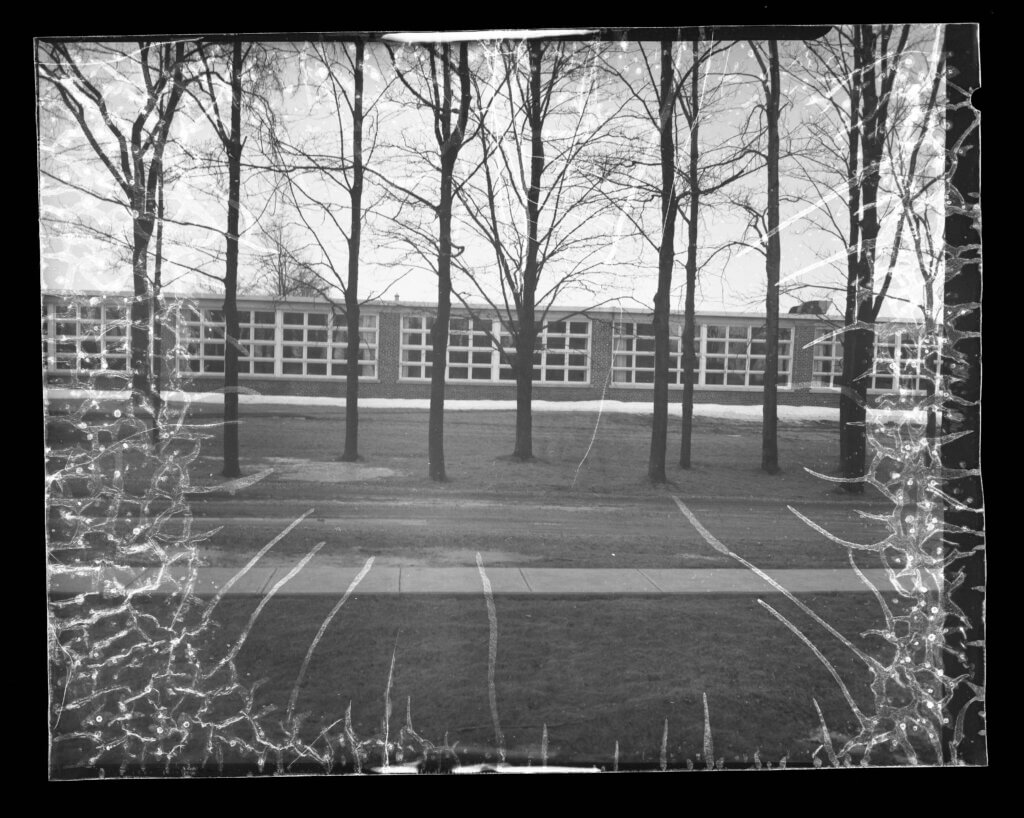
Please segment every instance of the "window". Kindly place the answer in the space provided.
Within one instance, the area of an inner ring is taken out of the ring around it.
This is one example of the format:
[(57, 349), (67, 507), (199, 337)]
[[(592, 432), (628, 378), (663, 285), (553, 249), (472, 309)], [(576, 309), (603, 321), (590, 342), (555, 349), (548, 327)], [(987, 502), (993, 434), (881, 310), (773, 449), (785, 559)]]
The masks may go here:
[[(701, 329), (702, 353), (702, 385), (763, 387), (767, 343), (765, 326), (730, 324), (704, 324)], [(790, 383), (792, 332), (791, 328), (783, 327), (779, 331), (778, 387), (788, 387)]]
[(400, 351), (401, 359), (400, 378), (405, 379), (427, 379), (431, 377), (432, 346), (430, 337), (434, 322), (434, 316), (416, 315), (403, 315)]
[(908, 330), (887, 331), (883, 329), (875, 337), (875, 350), (873, 376), (870, 385), (872, 389), (887, 391), (901, 390), (920, 391), (925, 390), (931, 384), (931, 379), (926, 377), (929, 370), (926, 365), (927, 353), (922, 343)]
[(448, 359), (447, 378), (453, 380), (491, 381), (492, 377), (492, 366), (495, 349), (491, 339), (495, 321), (488, 319), (454, 317), (449, 320), (449, 334), (447, 355)]
[[(612, 382), (645, 384), (654, 382), (654, 329), (652, 324), (614, 322), (613, 330)], [(674, 322), (670, 325), (669, 346), (669, 384), (681, 385), (683, 381), (683, 363), (682, 344), (683, 324)]]
[(328, 374), (328, 316), (326, 312), (285, 311), (283, 315), (281, 375), (324, 376)]
[(239, 374), (275, 374), (275, 365), (276, 315), (275, 311), (242, 310), (239, 314), (239, 326), (240, 342), (245, 352), (239, 352)]
[[(554, 321), (544, 325), (538, 335), (537, 348), (534, 354), (533, 380), (540, 383), (575, 383), (584, 384), (589, 381), (590, 335), (590, 320)], [(499, 380), (515, 380), (511, 368), (504, 359), (499, 359)], [(501, 333), (501, 342), (504, 349), (512, 348), (513, 340), (509, 334)]]
[[(868, 385), (870, 390), (889, 391), (900, 389), (918, 391), (926, 389), (931, 380), (927, 378), (926, 349), (906, 330), (890, 330), (880, 326), (875, 335), (873, 369)], [(813, 382), (815, 386), (838, 388), (843, 370), (843, 343), (838, 337), (815, 345), (813, 361)]]
[[(446, 378), (451, 381), (488, 382), (515, 380), (511, 369), (501, 350), (513, 351), (513, 341), (510, 333), (505, 331), (500, 320), (458, 316), (450, 318)], [(534, 359), (533, 379), (540, 383), (587, 383), (589, 378), (590, 321), (556, 321), (540, 329)], [(431, 376), (431, 332), (433, 316), (404, 315), (402, 319), (401, 360), (401, 379), (425, 379)], [(500, 349), (495, 342), (496, 338), (501, 344)]]
[(179, 347), (184, 354), (184, 360), (179, 362), (179, 367), (192, 373), (224, 373), (225, 344), (224, 339), (225, 331), (222, 311), (205, 308), (197, 309), (187, 305), (181, 310), (179, 320)]
[[(361, 314), (359, 320), (359, 348), (358, 377), (371, 379), (377, 377), (378, 319), (376, 314)], [(346, 376), (348, 371), (347, 355), (348, 333), (345, 316), (335, 314), (332, 318), (331, 341), (331, 374), (335, 376)]]
[(47, 364), (54, 369), (65, 371), (127, 370), (129, 357), (127, 305), (103, 304), (99, 298), (90, 298), (88, 304), (66, 302), (53, 305), (54, 336), (52, 348), (46, 345)]
[(838, 388), (843, 370), (843, 344), (839, 337), (834, 337), (827, 341), (816, 343), (813, 348), (812, 379), (812, 385), (816, 387)]

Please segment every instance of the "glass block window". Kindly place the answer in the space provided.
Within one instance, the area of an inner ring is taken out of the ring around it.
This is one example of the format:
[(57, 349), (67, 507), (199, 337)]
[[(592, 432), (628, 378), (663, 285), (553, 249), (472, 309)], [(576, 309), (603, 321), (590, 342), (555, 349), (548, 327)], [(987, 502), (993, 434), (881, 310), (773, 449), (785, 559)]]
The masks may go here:
[[(765, 327), (746, 324), (703, 324), (701, 328), (701, 383), (705, 385), (763, 387), (766, 349), (766, 336)], [(784, 327), (780, 329), (779, 341), (778, 387), (788, 387), (790, 382), (792, 347), (792, 329)]]
[(403, 315), (401, 326), (400, 362), (401, 366), (400, 379), (430, 379), (432, 372), (432, 354), (431, 333), (434, 322), (434, 316), (418, 315)]
[[(359, 320), (359, 346), (358, 377), (372, 379), (377, 377), (378, 323), (378, 314), (361, 314)], [(347, 354), (348, 334), (345, 316), (333, 314), (331, 332), (331, 376), (347, 376), (348, 370)]]
[(328, 374), (328, 330), (329, 316), (327, 312), (283, 311), (281, 375), (324, 376)]
[(52, 305), (53, 337), (51, 346), (48, 342), (44, 349), (47, 367), (62, 371), (128, 370), (129, 357), (129, 321), (127, 307), (122, 304), (103, 303), (91, 298), (88, 304), (65, 302)]

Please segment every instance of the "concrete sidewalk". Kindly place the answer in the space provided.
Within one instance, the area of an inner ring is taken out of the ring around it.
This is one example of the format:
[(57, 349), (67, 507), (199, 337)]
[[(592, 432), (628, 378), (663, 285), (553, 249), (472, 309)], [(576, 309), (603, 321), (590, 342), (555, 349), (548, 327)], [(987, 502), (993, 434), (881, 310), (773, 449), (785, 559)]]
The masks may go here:
[[(779, 593), (771, 584), (747, 569), (569, 569), (485, 566), (485, 573), (495, 595), (668, 595), (691, 594), (766, 594)], [(370, 569), (353, 592), (358, 594), (420, 595), (424, 594), (481, 595), (484, 587), (479, 569), (473, 565), (442, 568), (383, 566)], [(49, 583), (51, 596), (70, 596), (95, 592), (119, 595), (125, 591), (168, 594), (186, 577), (183, 569), (162, 573), (157, 569), (133, 568), (101, 569), (86, 567), (51, 572)], [(779, 569), (765, 572), (791, 593), (866, 593), (870, 591), (851, 569)], [(343, 595), (360, 571), (360, 567), (318, 566), (300, 571), (276, 591), (284, 595)], [(266, 568), (254, 567), (228, 588), (227, 595), (263, 595), (283, 581), (291, 569), (287, 567)], [(200, 567), (194, 590), (200, 596), (215, 596), (242, 569), (233, 567)], [(865, 570), (867, 578), (882, 591), (893, 588), (886, 572), (880, 569)], [(912, 580), (905, 578), (900, 581), (909, 591)]]

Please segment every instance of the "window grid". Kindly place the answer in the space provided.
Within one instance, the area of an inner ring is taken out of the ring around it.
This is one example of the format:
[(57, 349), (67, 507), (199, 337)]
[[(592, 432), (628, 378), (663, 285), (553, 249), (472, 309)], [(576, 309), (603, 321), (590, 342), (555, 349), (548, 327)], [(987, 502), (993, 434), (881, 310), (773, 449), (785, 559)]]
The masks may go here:
[[(509, 382), (515, 380), (512, 371), (501, 351), (513, 352), (512, 336), (504, 331), (501, 320), (458, 316), (450, 318), (446, 378), (449, 382)], [(590, 321), (552, 321), (538, 332), (538, 348), (534, 356), (533, 380), (539, 383), (559, 383), (586, 384), (589, 380), (590, 341), (591, 337)], [(402, 315), (402, 331), (400, 349), (400, 380), (426, 380), (432, 376), (432, 344), (430, 333), (433, 327), (434, 316)], [(495, 344), (494, 339), (498, 339), (502, 347)]]
[[(359, 319), (359, 379), (373, 379), (377, 377), (378, 323), (378, 316), (375, 314), (361, 315)], [(331, 322), (331, 375), (336, 376), (346, 376), (348, 371), (347, 352), (348, 332), (345, 315), (333, 315)]]
[(60, 371), (127, 371), (129, 358), (129, 325), (126, 306), (90, 299), (90, 304), (58, 303), (44, 309), (49, 336), (49, 326), (52, 321), (52, 343), (44, 344), (44, 355), (48, 367)]
[[(533, 381), (540, 383), (589, 384), (591, 325), (590, 320), (562, 320), (550, 322), (541, 328), (537, 341), (538, 347), (534, 354), (533, 367)], [(499, 360), (499, 380), (508, 381), (514, 380), (512, 369), (496, 349)], [(501, 331), (500, 338), (503, 349), (513, 351), (513, 340), (510, 334)]]
[[(333, 323), (328, 312), (293, 310), (257, 310), (239, 310), (239, 375), (270, 375), (311, 377), (324, 376), (344, 377), (347, 371), (347, 327)], [(183, 356), (178, 365), (181, 371), (196, 373), (223, 373), (226, 347), (223, 314), (220, 309), (184, 310), (179, 327)], [(360, 316), (360, 379), (373, 379), (377, 376), (378, 315), (371, 314)]]
[(449, 381), (491, 381), (493, 377), (493, 358), (499, 353), (491, 340), (499, 322), (493, 320), (461, 317), (452, 317), (449, 322), (449, 339), (447, 353), (448, 366), (446, 376)]
[(432, 352), (431, 333), (434, 323), (434, 317), (427, 315), (403, 315), (401, 322), (400, 364), (400, 380), (419, 380), (430, 379), (432, 372)]
[(244, 310), (239, 313), (239, 323), (240, 345), (245, 349), (247, 354), (239, 353), (239, 374), (254, 374), (271, 375), (275, 374), (276, 358), (276, 311)]
[[(732, 323), (697, 324), (694, 340), (697, 354), (694, 383), (699, 386), (762, 387), (767, 347), (764, 326)], [(618, 384), (654, 384), (654, 325), (634, 322), (614, 322), (613, 330), (612, 382)], [(684, 384), (683, 323), (672, 323), (670, 327), (669, 350), (669, 384), (676, 386)], [(782, 326), (780, 330), (779, 349), (778, 384), (782, 389), (790, 386), (792, 363), (792, 328)]]
[[(612, 382), (618, 384), (653, 384), (655, 368), (654, 361), (655, 342), (653, 325), (634, 322), (614, 322), (613, 330)], [(683, 323), (674, 323), (670, 325), (669, 348), (669, 385), (683, 385)], [(695, 338), (695, 344), (699, 346), (699, 338)], [(695, 369), (695, 374), (699, 374), (699, 370)]]
[[(887, 392), (899, 389), (917, 392), (923, 391), (929, 383), (925, 361), (925, 353), (920, 344), (905, 331), (897, 331), (886, 338), (875, 337), (872, 375), (869, 381), (869, 390), (879, 392)], [(828, 341), (815, 344), (813, 348), (813, 383), (814, 387), (838, 389), (843, 368), (843, 343), (838, 337)]]
[(923, 391), (930, 382), (925, 361), (926, 354), (921, 343), (905, 331), (897, 331), (888, 337), (879, 338), (876, 334), (874, 364), (870, 387), (875, 390), (886, 391), (906, 390), (915, 392)]
[(180, 353), (178, 360), (179, 371), (195, 373), (224, 373), (225, 346), (224, 337), (225, 331), (222, 311), (208, 308), (200, 308), (186, 307), (180, 312), (178, 333)]
[(843, 344), (839, 337), (815, 344), (813, 348), (812, 375), (812, 385), (821, 388), (836, 388), (840, 386), (839, 380), (843, 371)]
[[(711, 386), (735, 386), (758, 387), (763, 386), (767, 344), (765, 327), (747, 324), (726, 323), (701, 324), (701, 384)], [(779, 332), (778, 386), (783, 389), (790, 386), (792, 328), (782, 327)]]

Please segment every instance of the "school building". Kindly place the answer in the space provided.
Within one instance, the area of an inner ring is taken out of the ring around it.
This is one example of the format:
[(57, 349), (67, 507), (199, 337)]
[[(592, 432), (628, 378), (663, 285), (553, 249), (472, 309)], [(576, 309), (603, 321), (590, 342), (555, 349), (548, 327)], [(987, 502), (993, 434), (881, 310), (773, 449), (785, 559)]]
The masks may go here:
[[(654, 341), (650, 313), (633, 308), (553, 308), (544, 318), (534, 362), (535, 398), (541, 400), (595, 400), (650, 401), (654, 376)], [(247, 391), (267, 395), (343, 397), (345, 392), (347, 337), (344, 315), (322, 298), (240, 297), (240, 385)], [(46, 382), (53, 386), (81, 384), (85, 378), (95, 388), (124, 388), (128, 361), (128, 311), (132, 295), (120, 293), (42, 293), (43, 353)], [(364, 304), (360, 319), (359, 395), (369, 398), (428, 398), (432, 368), (431, 341), (435, 305), (395, 300)], [(702, 312), (696, 316), (695, 402), (755, 405), (761, 402), (765, 355), (764, 316), (750, 313)], [(789, 312), (780, 316), (778, 401), (783, 405), (837, 406), (842, 354), (841, 341), (824, 338), (841, 327), (842, 317)], [(451, 399), (510, 400), (515, 398), (514, 377), (497, 344), (512, 349), (511, 340), (494, 310), (453, 305), (449, 329), (445, 395)], [(163, 352), (184, 389), (214, 392), (222, 386), (225, 346), (221, 296), (175, 296), (160, 329)], [(868, 393), (876, 395), (897, 390), (920, 395), (925, 385), (915, 327), (891, 323), (878, 326), (874, 371)], [(683, 390), (682, 315), (671, 315), (670, 390)]]

